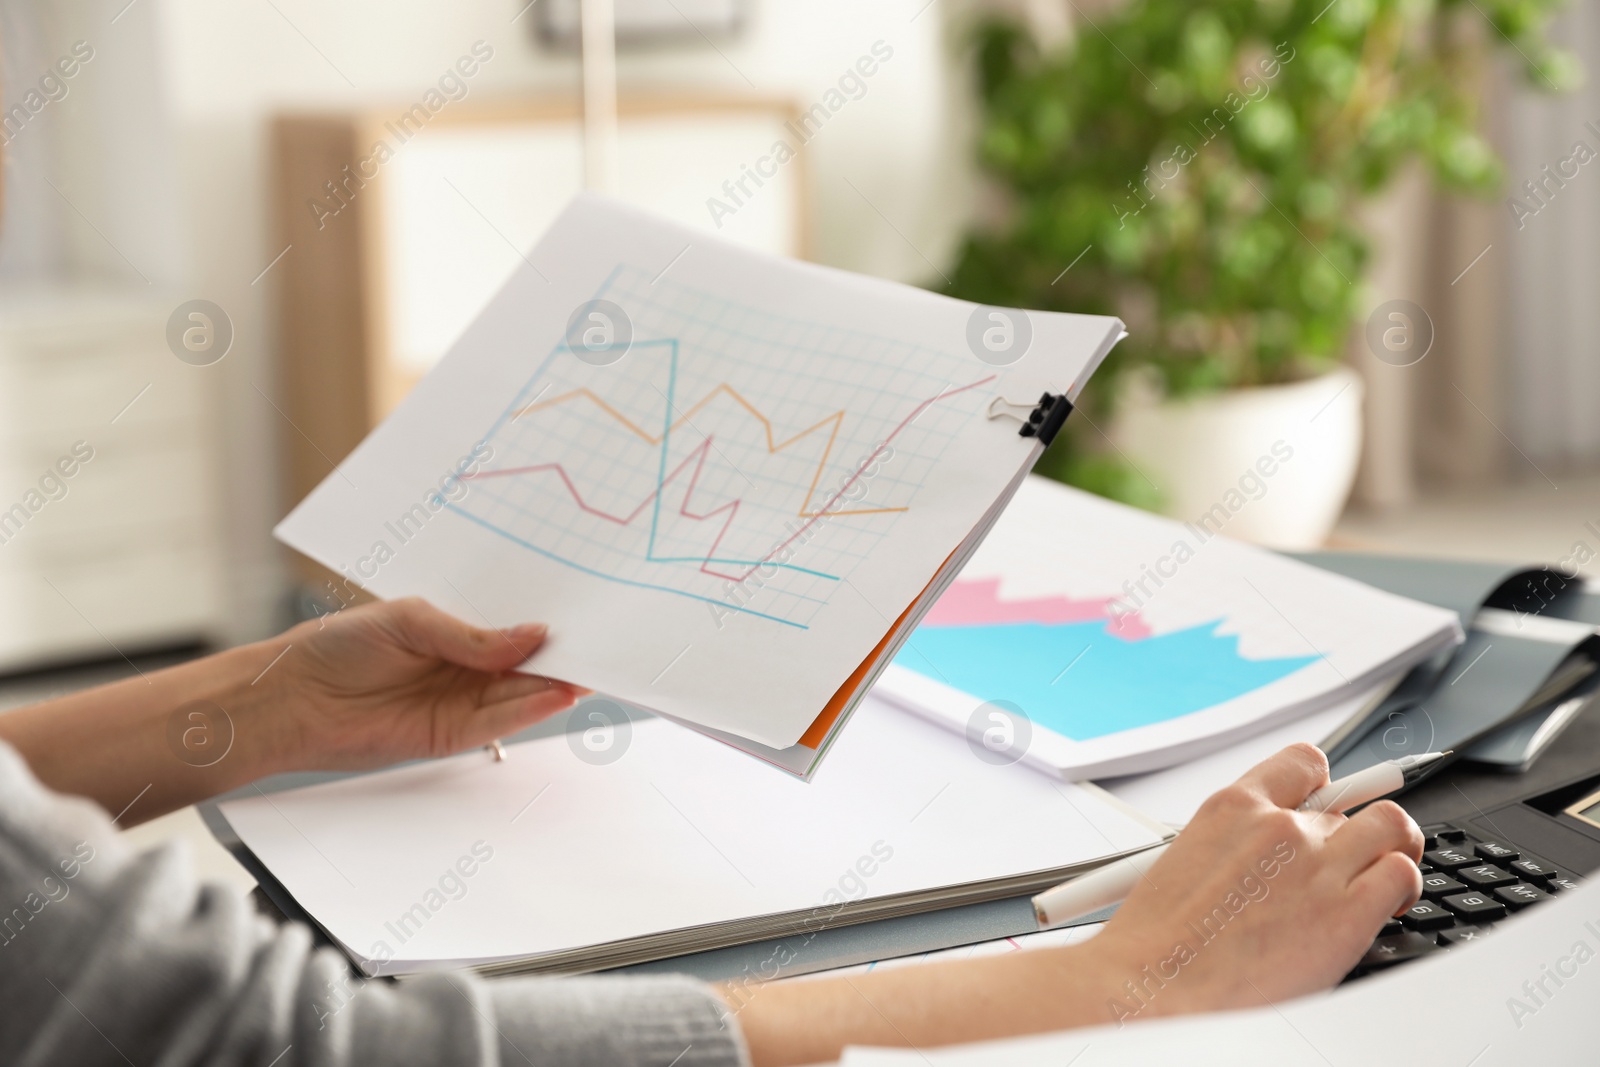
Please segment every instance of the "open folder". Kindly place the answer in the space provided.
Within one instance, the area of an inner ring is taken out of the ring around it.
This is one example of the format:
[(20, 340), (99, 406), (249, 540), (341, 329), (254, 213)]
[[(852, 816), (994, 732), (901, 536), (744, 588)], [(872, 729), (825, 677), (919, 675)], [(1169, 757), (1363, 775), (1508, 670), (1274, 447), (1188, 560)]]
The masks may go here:
[(696, 727), (798, 774), (809, 774), (873, 681), (978, 544), (1071, 409), (1081, 387), (1125, 331), (1118, 319), (982, 307), (899, 284), (751, 252), (603, 198), (574, 200), (433, 371), (277, 528), (279, 538), (342, 575), (326, 592), (342, 603), (356, 584), (380, 596), (420, 595), (478, 625), (548, 621), (553, 636), (529, 667)]
[(580, 731), (512, 745), (504, 763), (478, 752), (295, 790), (224, 802), (218, 808), (240, 840), (311, 918), (368, 974), (396, 975), (467, 965), (488, 973), (567, 973), (597, 970), (775, 937), (798, 938), (835, 926), (1026, 894), (1171, 835), (1096, 788), (1056, 782), (1025, 767), (997, 765), (913, 716), (869, 698), (823, 770), (809, 783), (773, 772), (723, 744), (650, 716), (627, 724), (600, 753)]

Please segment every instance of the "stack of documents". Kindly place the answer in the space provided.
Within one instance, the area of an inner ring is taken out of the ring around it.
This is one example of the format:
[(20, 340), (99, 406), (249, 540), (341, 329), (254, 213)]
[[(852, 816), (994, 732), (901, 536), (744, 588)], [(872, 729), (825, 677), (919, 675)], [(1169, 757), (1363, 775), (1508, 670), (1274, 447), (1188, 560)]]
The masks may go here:
[(1222, 536), (1215, 529), (1161, 518), (1031, 476), (954, 585), (939, 600), (884, 674), (878, 694), (967, 736), (1008, 737), (1018, 757), (1071, 780), (1151, 771), (1187, 761), (1278, 725), (1351, 701), (1462, 640), (1458, 615)]
[(748, 755), (657, 717), (611, 727), (604, 744), (579, 732), (513, 745), (504, 763), (477, 753), (220, 805), (235, 833), (301, 906), (368, 974), (402, 974), (467, 965), (489, 973), (568, 973), (594, 970), (884, 917), (1026, 894), (1170, 835), (1092, 786), (1068, 785), (1023, 768), (989, 763), (950, 735), (870, 698), (822, 771), (810, 783), (776, 772)]

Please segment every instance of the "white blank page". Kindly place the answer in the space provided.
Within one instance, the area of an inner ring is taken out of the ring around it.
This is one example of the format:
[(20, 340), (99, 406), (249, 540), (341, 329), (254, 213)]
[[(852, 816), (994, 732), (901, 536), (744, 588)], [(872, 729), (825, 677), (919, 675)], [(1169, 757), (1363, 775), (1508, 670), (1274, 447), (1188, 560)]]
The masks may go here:
[(1291, 744), (1302, 742), (1317, 744), (1363, 709), (1371, 706), (1378, 692), (1385, 688), (1380, 686), (1321, 710), (1266, 729), (1223, 748), (1167, 768), (1140, 775), (1100, 780), (1100, 786), (1145, 814), (1179, 828), (1187, 824), (1211, 794), (1232, 783), (1256, 765)]
[[(658, 718), (634, 723), (624, 756), (602, 767), (580, 760), (565, 735), (518, 744), (502, 764), (481, 752), (220, 806), (237, 833), (310, 914), (360, 957), (394, 956), (391, 971), (528, 956), (672, 930), (1062, 867), (1157, 842), (1157, 832), (1095, 791), (1060, 783), (1026, 767), (985, 764), (952, 734), (869, 698), (813, 783), (792, 779), (731, 748)], [(439, 882), (465, 856), (475, 873)]]

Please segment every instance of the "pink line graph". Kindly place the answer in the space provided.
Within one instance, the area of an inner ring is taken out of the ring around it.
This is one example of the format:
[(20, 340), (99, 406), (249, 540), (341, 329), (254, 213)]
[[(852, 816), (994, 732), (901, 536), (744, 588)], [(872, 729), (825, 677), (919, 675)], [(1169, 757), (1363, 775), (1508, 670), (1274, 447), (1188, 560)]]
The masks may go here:
[(947, 389), (917, 405), (860, 464), (823, 505), (810, 514), (807, 521), (740, 574), (732, 574), (713, 569), (712, 562), (723, 539), (731, 527), (743, 499), (738, 498), (704, 513), (690, 511), (691, 501), (715, 437), (714, 432), (690, 453), (632, 510), (624, 514), (613, 514), (588, 504), (561, 463), (555, 462), (464, 474), (462, 480), (474, 480), (551, 472), (557, 475), (581, 511), (621, 526), (629, 525), (695, 460), (695, 465), (678, 510), (680, 516), (696, 522), (706, 521), (726, 511), (726, 517), (698, 569), (703, 573), (739, 584), (801, 536), (813, 525), (833, 512), (836, 505), (897, 436), (935, 403), (979, 387), (994, 380), (996, 376), (992, 375), (963, 386)]
[(1065, 596), (1051, 596), (1006, 600), (999, 597), (999, 577), (956, 581), (937, 601), (924, 618), (923, 625), (935, 627), (1000, 625), (1029, 622), (1050, 625), (1099, 620), (1108, 620), (1107, 632), (1127, 640), (1141, 640), (1152, 635), (1149, 626), (1136, 612), (1115, 610), (1117, 597), (1078, 599)]

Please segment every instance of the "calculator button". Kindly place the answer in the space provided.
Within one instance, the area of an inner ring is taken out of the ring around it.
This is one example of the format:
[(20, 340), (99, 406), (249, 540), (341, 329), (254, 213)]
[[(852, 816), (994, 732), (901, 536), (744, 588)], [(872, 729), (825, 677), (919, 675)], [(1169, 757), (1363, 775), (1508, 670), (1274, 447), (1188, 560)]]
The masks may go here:
[(1467, 841), (1467, 835), (1465, 831), (1451, 827), (1439, 831), (1438, 836), (1441, 841), (1452, 843), (1461, 843)]
[(1579, 885), (1578, 880), (1560, 871), (1555, 871), (1548, 880), (1547, 885), (1548, 890), (1552, 892), (1575, 890)]
[(1436, 941), (1431, 937), (1408, 930), (1399, 934), (1377, 938), (1360, 962), (1358, 969), (1363, 971), (1379, 969), (1422, 956), (1439, 949)]
[(1394, 918), (1390, 918), (1385, 921), (1377, 936), (1382, 937), (1397, 934), (1402, 932), (1404, 928), (1400, 921)]
[(1500, 843), (1491, 841), (1483, 841), (1474, 846), (1475, 853), (1484, 860), (1502, 863), (1508, 863), (1519, 859), (1520, 853)]
[(1418, 864), (1418, 867), (1422, 874), (1427, 874), (1434, 873), (1436, 869), (1435, 867), (1428, 863), (1423, 862)]
[(1410, 907), (1400, 917), (1403, 924), (1415, 930), (1435, 930), (1447, 928), (1454, 924), (1454, 919), (1451, 913), (1439, 905), (1425, 900)]
[(1478, 858), (1465, 851), (1452, 847), (1442, 847), (1424, 853), (1422, 858), (1424, 862), (1439, 870), (1451, 871), (1457, 868), (1480, 863)]
[(1503, 917), (1506, 913), (1506, 905), (1488, 894), (1477, 892), (1467, 892), (1444, 898), (1442, 903), (1454, 912), (1471, 921), (1485, 921)]
[(1422, 894), (1425, 898), (1436, 898), (1466, 891), (1468, 886), (1444, 873), (1436, 872), (1424, 875)]
[(1493, 896), (1515, 910), (1550, 899), (1549, 895), (1537, 887), (1523, 883), (1499, 887), (1493, 890)]
[(1531, 881), (1543, 881), (1551, 877), (1556, 873), (1554, 868), (1537, 860), (1525, 858), (1508, 864), (1511, 872)]
[(1487, 890), (1497, 886), (1512, 884), (1517, 880), (1498, 867), (1487, 864), (1477, 866), (1460, 868), (1455, 873), (1456, 877), (1471, 888)]
[(1480, 942), (1492, 932), (1493, 927), (1464, 925), (1438, 932), (1437, 936), (1441, 945), (1447, 947)]

